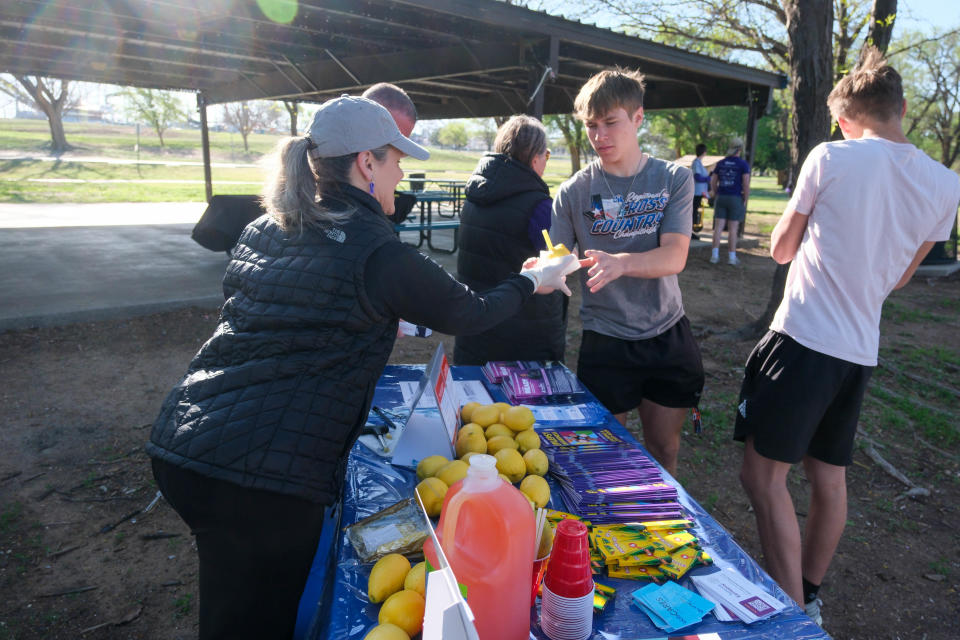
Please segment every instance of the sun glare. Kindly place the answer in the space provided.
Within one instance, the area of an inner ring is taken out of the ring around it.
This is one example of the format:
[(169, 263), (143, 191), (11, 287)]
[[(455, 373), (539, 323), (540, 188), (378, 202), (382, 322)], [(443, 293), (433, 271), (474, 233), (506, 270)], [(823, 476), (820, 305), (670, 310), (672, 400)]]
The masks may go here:
[(291, 23), (296, 16), (298, 11), (298, 4), (297, 0), (257, 0), (257, 4), (265, 16), (269, 19), (275, 22), (285, 24)]

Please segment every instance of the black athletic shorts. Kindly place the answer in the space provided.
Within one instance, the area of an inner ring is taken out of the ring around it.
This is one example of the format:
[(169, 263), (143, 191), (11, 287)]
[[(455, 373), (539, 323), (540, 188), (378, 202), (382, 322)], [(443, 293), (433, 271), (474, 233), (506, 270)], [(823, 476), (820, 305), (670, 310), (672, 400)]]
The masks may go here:
[(588, 330), (584, 331), (578, 361), (577, 376), (606, 408), (614, 414), (626, 412), (639, 406), (644, 399), (671, 408), (697, 407), (704, 384), (704, 374), (700, 350), (691, 332), (688, 319), (684, 316), (664, 333), (649, 339), (632, 341), (611, 337)]
[(799, 462), (807, 455), (832, 465), (849, 466), (852, 462), (852, 451), (862, 400), (874, 367), (856, 364), (811, 350), (784, 334), (768, 331), (749, 356), (736, 412), (734, 439), (741, 441), (753, 435), (755, 450), (765, 457), (792, 464)]

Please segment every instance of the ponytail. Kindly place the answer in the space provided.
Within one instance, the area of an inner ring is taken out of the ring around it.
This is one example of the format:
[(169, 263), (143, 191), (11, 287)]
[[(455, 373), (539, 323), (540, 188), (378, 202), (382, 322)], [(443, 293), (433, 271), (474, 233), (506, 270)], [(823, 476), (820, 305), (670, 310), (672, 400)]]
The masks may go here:
[[(336, 158), (308, 159), (309, 148), (313, 146), (308, 137), (287, 137), (280, 141), (263, 162), (267, 177), (261, 200), (263, 207), (285, 230), (303, 233), (305, 227), (325, 228), (348, 219), (354, 210), (331, 210), (317, 205), (319, 197), (332, 195), (332, 191), (337, 190), (336, 183), (348, 180), (350, 166), (356, 154)], [(314, 170), (312, 164), (319, 170)]]

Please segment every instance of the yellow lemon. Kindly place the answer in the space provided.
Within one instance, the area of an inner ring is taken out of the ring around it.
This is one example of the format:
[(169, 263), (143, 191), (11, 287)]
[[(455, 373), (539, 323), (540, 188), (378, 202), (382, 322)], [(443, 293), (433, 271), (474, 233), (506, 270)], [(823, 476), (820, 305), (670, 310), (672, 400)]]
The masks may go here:
[(465, 435), (479, 435), (484, 436), (484, 429), (475, 423), (466, 423), (458, 432), (458, 438)]
[(410, 562), (401, 554), (393, 553), (380, 558), (375, 564), (371, 571), (368, 581), (368, 596), (371, 603), (377, 603), (383, 601), (393, 594), (401, 590), (407, 573), (410, 569)]
[(434, 476), (436, 472), (451, 460), (441, 455), (434, 455), (423, 459), (418, 463), (416, 471), (418, 480), (422, 480), (425, 478)]
[(519, 482), (524, 476), (526, 472), (526, 467), (522, 457), (516, 449), (510, 448), (505, 448), (498, 451), (495, 455), (497, 462), (496, 466), (498, 471), (508, 477), (511, 483)]
[(501, 423), (494, 423), (486, 428), (484, 432), (485, 436), (488, 440), (496, 436), (500, 436), (500, 435), (513, 437), (513, 431)]
[(448, 490), (448, 485), (441, 480), (435, 477), (424, 478), (417, 486), (415, 490), (419, 495), (428, 516), (432, 518), (439, 516), (441, 512), (443, 501)]
[(511, 408), (511, 404), (504, 402), (495, 402), (492, 406), (498, 407), (497, 408), (500, 416), (502, 416), (505, 411)]
[(524, 497), (528, 502), (531, 509), (535, 511), (537, 507), (533, 500), (528, 496), (526, 494), (522, 494)]
[(537, 555), (537, 560), (546, 556), (551, 552), (554, 537), (554, 530), (548, 522), (546, 522), (540, 539)]
[(519, 450), (523, 453), (533, 449), (540, 449), (541, 443), (539, 436), (533, 429), (528, 429), (515, 434), (515, 439), (519, 446)]
[(482, 432), (476, 433), (472, 433), (461, 434), (457, 440), (455, 447), (456, 454), (458, 458), (462, 458), (467, 453), (487, 453), (487, 441)]
[(474, 410), (471, 416), (472, 421), (478, 425), (485, 428), (499, 421), (500, 408), (495, 405), (484, 405), (474, 409)]
[(505, 475), (501, 473), (498, 473), (498, 477), (502, 479), (505, 483), (511, 484), (511, 482), (509, 478)]
[(374, 626), (362, 640), (410, 640), (410, 636), (401, 628), (391, 623), (387, 623)]
[(517, 449), (518, 445), (512, 437), (500, 435), (502, 436), (495, 436), (487, 441), (487, 452), (491, 455), (495, 455), (499, 451), (506, 448)]
[(516, 432), (521, 432), (532, 428), (535, 421), (535, 416), (530, 408), (523, 406), (513, 406), (504, 412), (501, 422), (511, 429)]
[(388, 623), (386, 624), (379, 624), (372, 629), (367, 635), (363, 636), (363, 640), (411, 640), (406, 631), (396, 625)]
[(482, 405), (476, 402), (467, 402), (461, 409), (460, 415), (463, 423), (467, 423), (471, 421), (471, 417), (474, 410)]
[(449, 463), (439, 470), (435, 477), (444, 482), (449, 487), (459, 480), (465, 477), (468, 468), (468, 464), (460, 460), (454, 460)]
[(539, 449), (531, 449), (522, 455), (526, 466), (527, 473), (532, 475), (543, 476), (547, 473), (549, 466), (548, 458), (545, 453)]
[(479, 455), (478, 453), (472, 452), (468, 452), (458, 458), (469, 465), (470, 463), (470, 458), (475, 455)]
[(422, 629), (425, 605), (424, 597), (415, 591), (405, 589), (390, 596), (381, 607), (377, 621), (382, 624), (391, 623), (401, 628), (411, 637), (419, 633)]
[(405, 578), (404, 585), (404, 589), (412, 590), (420, 593), (420, 595), (425, 597), (425, 562), (422, 561), (412, 567)]
[(520, 486), (520, 491), (533, 501), (537, 507), (545, 507), (549, 501), (550, 497), (550, 489), (548, 484), (543, 477), (536, 475), (529, 475), (522, 479)]

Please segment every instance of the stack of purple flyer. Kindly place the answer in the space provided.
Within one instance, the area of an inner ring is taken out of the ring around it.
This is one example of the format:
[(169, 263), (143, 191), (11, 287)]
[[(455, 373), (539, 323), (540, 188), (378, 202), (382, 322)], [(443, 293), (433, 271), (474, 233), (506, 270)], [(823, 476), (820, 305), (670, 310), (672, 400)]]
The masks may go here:
[(663, 482), (663, 477), (659, 469), (644, 453), (618, 438), (618, 442), (612, 442), (598, 431), (578, 430), (565, 433), (563, 439), (554, 434), (541, 433), (542, 446), (550, 459), (550, 472), (559, 485), (565, 502), (573, 512), (595, 524), (622, 524), (647, 521), (685, 518), (686, 514), (679, 502), (676, 488)]
[(585, 391), (573, 373), (560, 363), (552, 362), (522, 361), (493, 361), (485, 364), (481, 369), (488, 381), (499, 386), (511, 404), (562, 404), (578, 402), (584, 397)]

